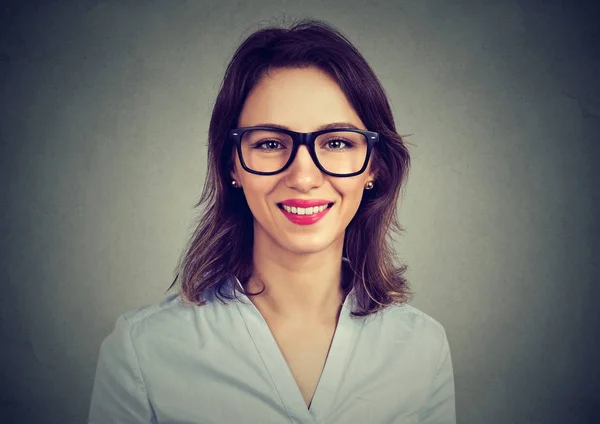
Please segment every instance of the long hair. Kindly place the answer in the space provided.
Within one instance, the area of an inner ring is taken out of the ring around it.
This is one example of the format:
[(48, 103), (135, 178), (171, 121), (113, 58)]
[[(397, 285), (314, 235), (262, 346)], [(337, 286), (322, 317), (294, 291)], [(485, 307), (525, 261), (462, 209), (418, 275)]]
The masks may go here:
[(169, 289), (180, 279), (179, 295), (187, 302), (200, 306), (206, 303), (202, 293), (213, 287), (218, 299), (223, 303), (236, 297), (237, 285), (232, 284), (228, 293), (224, 289), (226, 280), (236, 277), (243, 284), (252, 276), (253, 217), (242, 191), (231, 186), (230, 172), (234, 166), (233, 146), (227, 135), (229, 129), (235, 128), (247, 95), (263, 75), (271, 69), (316, 67), (334, 78), (367, 128), (380, 134), (380, 139), (372, 154), (372, 167), (377, 170), (374, 188), (365, 192), (357, 212), (347, 227), (344, 238), (342, 270), (345, 285), (353, 288), (357, 302), (354, 316), (365, 316), (376, 312), (395, 302), (406, 302), (410, 294), (405, 276), (406, 265), (397, 265), (390, 244), (393, 232), (399, 234), (403, 232), (396, 215), (401, 188), (407, 176), (410, 159), (404, 140), (396, 131), (393, 116), (384, 89), (372, 69), (351, 42), (337, 29), (321, 20), (303, 19), (294, 23), (288, 28), (273, 26), (258, 30), (246, 38), (237, 49), (227, 67), (214, 107), (209, 127), (207, 175), (200, 200), (194, 207), (204, 207), (195, 230), (178, 265), (175, 280)]

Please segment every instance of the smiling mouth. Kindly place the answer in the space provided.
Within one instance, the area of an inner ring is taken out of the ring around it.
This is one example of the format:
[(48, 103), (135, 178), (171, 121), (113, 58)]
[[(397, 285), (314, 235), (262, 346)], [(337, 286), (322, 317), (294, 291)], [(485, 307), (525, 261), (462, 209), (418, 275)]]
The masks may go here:
[(304, 208), (297, 207), (293, 206), (285, 206), (279, 202), (277, 205), (279, 208), (289, 213), (297, 215), (310, 215), (321, 212), (332, 207), (334, 204), (334, 202), (328, 204), (319, 206)]

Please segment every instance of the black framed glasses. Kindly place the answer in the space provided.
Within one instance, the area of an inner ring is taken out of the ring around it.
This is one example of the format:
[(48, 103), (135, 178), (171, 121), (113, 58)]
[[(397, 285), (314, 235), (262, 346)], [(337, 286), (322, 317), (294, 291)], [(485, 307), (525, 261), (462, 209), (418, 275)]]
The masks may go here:
[(306, 145), (315, 165), (325, 174), (336, 177), (349, 177), (361, 174), (365, 171), (374, 145), (380, 140), (378, 132), (348, 128), (335, 128), (306, 133), (302, 133), (284, 129), (264, 126), (255, 126), (233, 129), (229, 131), (229, 137), (235, 144), (242, 167), (248, 172), (259, 175), (272, 175), (282, 172), (292, 164), (301, 145)]

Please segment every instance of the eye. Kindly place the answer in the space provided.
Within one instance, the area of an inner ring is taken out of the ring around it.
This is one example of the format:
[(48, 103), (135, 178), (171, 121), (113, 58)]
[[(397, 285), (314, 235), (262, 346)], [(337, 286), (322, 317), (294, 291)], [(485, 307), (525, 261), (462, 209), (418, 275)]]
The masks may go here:
[(331, 150), (344, 150), (348, 149), (352, 147), (351, 143), (345, 140), (341, 139), (330, 139), (325, 143), (325, 146)]
[(278, 150), (280, 149), (276, 146), (283, 146), (279, 141), (275, 140), (265, 140), (256, 143), (253, 148), (259, 150)]

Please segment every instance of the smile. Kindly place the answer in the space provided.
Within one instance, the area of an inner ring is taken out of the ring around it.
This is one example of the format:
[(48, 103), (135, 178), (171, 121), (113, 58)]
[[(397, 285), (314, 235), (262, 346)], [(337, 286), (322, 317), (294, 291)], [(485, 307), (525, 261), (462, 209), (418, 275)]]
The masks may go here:
[(279, 209), (281, 210), (288, 220), (297, 225), (309, 225), (317, 222), (324, 217), (331, 208), (334, 203), (329, 203), (329, 204), (318, 206), (304, 208), (293, 206), (278, 204)]
[(323, 212), (324, 210), (333, 206), (333, 202), (328, 204), (324, 205), (305, 208), (280, 204), (278, 206), (286, 211), (286, 212), (299, 215), (311, 215), (316, 213)]

